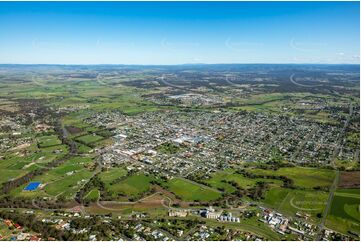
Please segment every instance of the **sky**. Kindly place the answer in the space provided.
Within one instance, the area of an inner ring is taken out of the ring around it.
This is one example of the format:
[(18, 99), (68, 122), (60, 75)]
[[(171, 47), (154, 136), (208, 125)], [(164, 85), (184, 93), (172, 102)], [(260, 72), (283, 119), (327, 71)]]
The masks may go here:
[(5, 64), (160, 64), (225, 63), (360, 63), (360, 9), (359, 2), (0, 2), (0, 63)]

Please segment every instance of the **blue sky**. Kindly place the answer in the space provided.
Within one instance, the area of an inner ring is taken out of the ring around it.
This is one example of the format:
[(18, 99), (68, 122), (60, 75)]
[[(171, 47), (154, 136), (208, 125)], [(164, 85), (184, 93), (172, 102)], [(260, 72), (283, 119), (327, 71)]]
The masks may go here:
[(49, 64), (162, 64), (205, 63), (359, 63), (360, 28), (359, 21), (359, 2), (0, 2), (0, 63)]

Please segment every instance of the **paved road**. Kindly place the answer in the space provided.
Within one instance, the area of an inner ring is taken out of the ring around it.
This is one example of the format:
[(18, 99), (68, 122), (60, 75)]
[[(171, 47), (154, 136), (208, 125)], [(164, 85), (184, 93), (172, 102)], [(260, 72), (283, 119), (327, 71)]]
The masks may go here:
[[(319, 226), (319, 230), (317, 236), (317, 240), (321, 240), (322, 238), (322, 231), (324, 228), (325, 223), (327, 215), (331, 206), (335, 191), (338, 185), (340, 172), (337, 169), (335, 178), (333, 183), (331, 187), (330, 186), (330, 191), (329, 196), (326, 207), (323, 214), (321, 222)], [(331, 161), (331, 165), (334, 167), (335, 166), (334, 161), (336, 160), (342, 146), (343, 138), (352, 116), (353, 112), (353, 107), (352, 102), (350, 102), (349, 115), (347, 119), (341, 132), (338, 137), (338, 142), (335, 148), (333, 156)]]
[(323, 214), (321, 222), (319, 226), (319, 228), (317, 236), (317, 240), (322, 240), (322, 231), (324, 228), (325, 223), (327, 215), (331, 206), (334, 195), (334, 193), (337, 187), (339, 179), (339, 171), (336, 171), (336, 173), (334, 181), (330, 189), (329, 197), (327, 202), (326, 207)]
[(314, 87), (323, 86), (320, 84), (312, 85), (308, 85), (297, 83), (294, 79), (295, 73), (294, 73), (290, 76), (290, 80), (293, 84), (303, 87), (312, 87), (310, 88)]

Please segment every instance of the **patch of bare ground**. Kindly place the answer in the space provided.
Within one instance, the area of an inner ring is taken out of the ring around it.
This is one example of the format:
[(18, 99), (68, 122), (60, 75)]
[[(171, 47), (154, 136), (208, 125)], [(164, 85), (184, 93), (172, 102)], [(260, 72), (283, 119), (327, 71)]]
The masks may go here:
[(81, 128), (74, 126), (67, 126), (65, 127), (69, 133), (73, 135), (73, 134), (77, 134), (82, 132), (83, 130)]
[(360, 186), (360, 172), (358, 171), (354, 171), (350, 172), (342, 171), (341, 173), (338, 187), (343, 188), (359, 188)]

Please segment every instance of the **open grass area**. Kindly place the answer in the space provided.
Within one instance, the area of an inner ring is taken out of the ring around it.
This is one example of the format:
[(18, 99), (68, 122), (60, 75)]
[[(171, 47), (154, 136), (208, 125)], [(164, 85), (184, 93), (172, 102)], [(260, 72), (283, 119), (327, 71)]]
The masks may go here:
[(287, 189), (282, 188), (278, 187), (279, 188), (273, 188), (269, 190), (266, 194), (265, 198), (263, 201), (264, 203), (273, 208), (277, 209), (281, 207), (282, 205), (282, 203), (285, 199), (289, 192), (289, 190)]
[(92, 148), (90, 148), (90, 147), (80, 143), (77, 143), (78, 154), (79, 153), (83, 154), (86, 153), (90, 153), (88, 152), (92, 150)]
[(343, 196), (347, 196), (360, 197), (360, 189), (358, 188), (349, 188), (351, 189), (343, 188), (339, 188), (337, 189), (335, 194), (339, 194), (340, 195), (342, 194)]
[(268, 175), (285, 176), (293, 180), (295, 186), (306, 188), (313, 188), (317, 186), (326, 187), (331, 186), (335, 176), (335, 171), (326, 169), (311, 168), (297, 167), (285, 167), (279, 169), (275, 171), (274, 170), (254, 169), (249, 169), (248, 171), (255, 174), (260, 175)]
[[(128, 177), (114, 184), (106, 186), (106, 190), (114, 197), (121, 196), (131, 197), (139, 195), (149, 190), (151, 185), (150, 181), (151, 182), (154, 178), (152, 176), (148, 176), (144, 174), (136, 174)], [(113, 176), (115, 177), (116, 176), (113, 172)]]
[(46, 147), (53, 146), (61, 144), (61, 141), (59, 140), (57, 135), (51, 135), (47, 136), (43, 136), (37, 137), (38, 141), (39, 148), (40, 147)]
[(21, 176), (26, 174), (27, 172), (24, 170), (15, 170), (5, 169), (1, 169), (0, 183), (3, 183), (13, 179), (15, 179)]
[(263, 179), (261, 178), (253, 179), (245, 177), (243, 175), (235, 173), (234, 170), (228, 169), (230, 170), (224, 171), (219, 171), (213, 174), (211, 178), (203, 181), (208, 184), (208, 185), (217, 189), (219, 189), (228, 193), (232, 193), (237, 189), (227, 182), (231, 181), (236, 182), (241, 188), (246, 189), (255, 186), (256, 183), (260, 181), (268, 182), (272, 184), (275, 184), (281, 187), (282, 183), (280, 180)]
[[(360, 224), (358, 223), (335, 216), (329, 214), (327, 217), (325, 225), (328, 228), (332, 229), (341, 233), (350, 235), (357, 234), (359, 235), (360, 233)], [(352, 234), (348, 233), (350, 232), (354, 233)]]
[(331, 206), (326, 222), (326, 226), (339, 232), (347, 234), (350, 231), (359, 234), (360, 226), (360, 189), (337, 189), (333, 198)]
[(332, 203), (331, 208), (327, 217), (326, 226), (337, 231), (347, 234), (350, 230), (351, 232), (359, 234), (360, 226), (360, 203), (359, 192), (358, 194), (354, 191), (357, 189), (346, 189), (349, 190), (354, 190), (349, 192), (344, 189), (341, 190), (337, 190), (333, 199)]
[(62, 195), (66, 197), (70, 197), (74, 196), (77, 191), (81, 188), (81, 185), (85, 184), (91, 177), (93, 173), (91, 171), (87, 170), (83, 170), (78, 172), (77, 172), (67, 176), (62, 179), (57, 180), (51, 183), (48, 183), (45, 187), (45, 193), (51, 196), (57, 196)]
[(271, 207), (277, 210), (290, 216), (294, 216), (298, 212), (302, 212), (311, 215), (311, 219), (314, 221), (318, 221), (319, 219), (316, 214), (322, 214), (326, 206), (327, 201), (329, 193), (328, 192), (303, 190), (280, 188), (275, 188), (270, 189), (266, 194), (266, 197), (262, 202), (267, 206)]
[(210, 201), (215, 200), (221, 197), (221, 193), (210, 189), (204, 186), (198, 185), (186, 180), (178, 178), (174, 178), (170, 180), (165, 184), (164, 185), (168, 190), (172, 192), (178, 196), (183, 200), (188, 201)]
[(84, 198), (85, 201), (97, 201), (99, 198), (100, 193), (98, 189), (92, 189)]
[(116, 179), (123, 177), (127, 175), (127, 171), (123, 168), (121, 167), (119, 168), (113, 168), (109, 170), (102, 172), (99, 174), (99, 178), (107, 185), (108, 185)]
[(41, 197), (54, 197), (62, 195), (67, 198), (72, 198), (75, 194), (87, 180), (89, 180), (93, 173), (87, 167), (92, 161), (92, 157), (73, 157), (61, 165), (57, 167), (42, 175), (38, 176), (33, 179), (42, 183), (43, 187), (29, 192), (23, 190), (27, 183), (11, 191), (11, 195), (18, 197), (26, 197), (30, 198)]
[(26, 153), (9, 152), (5, 155), (3, 159), (0, 159), (0, 169), (1, 173), (0, 180), (0, 185), (5, 182), (22, 176), (29, 172), (39, 168), (56, 159), (61, 157), (67, 153), (68, 149), (66, 145), (58, 145), (41, 148), (39, 149), (34, 141), (30, 146), (26, 148)]
[(331, 215), (349, 220), (357, 222), (359, 222), (360, 218), (360, 207), (359, 205), (360, 201), (359, 197), (355, 197), (346, 195), (347, 193), (336, 193), (333, 199), (331, 208), (330, 212), (330, 216)]
[(76, 138), (76, 140), (86, 144), (90, 144), (98, 141), (102, 139), (103, 139), (103, 137), (95, 134), (89, 134), (87, 135), (81, 136)]

